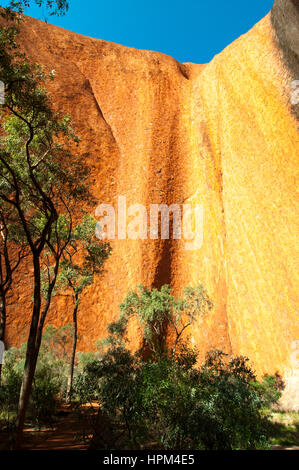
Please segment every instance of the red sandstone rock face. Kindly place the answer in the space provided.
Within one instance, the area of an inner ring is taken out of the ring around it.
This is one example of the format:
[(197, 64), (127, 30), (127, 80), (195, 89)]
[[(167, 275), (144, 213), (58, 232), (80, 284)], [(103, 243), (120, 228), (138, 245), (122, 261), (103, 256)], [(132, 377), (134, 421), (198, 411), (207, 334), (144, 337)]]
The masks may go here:
[[(27, 17), (21, 28), (20, 45), (33, 60), (56, 72), (56, 79), (49, 90), (55, 107), (73, 116), (75, 130), (81, 139), (80, 150), (82, 157), (92, 168), (92, 187), (99, 203), (110, 203), (116, 207), (119, 194), (127, 197), (127, 204), (142, 203), (148, 208), (150, 204), (202, 204), (204, 211), (202, 248), (191, 251), (185, 250), (185, 240), (116, 240), (112, 242), (113, 254), (106, 265), (107, 274), (96, 279), (94, 285), (86, 291), (79, 314), (80, 350), (91, 350), (97, 339), (104, 337), (107, 324), (118, 316), (118, 306), (128, 291), (141, 283), (150, 287), (170, 283), (177, 294), (186, 285), (195, 285), (200, 278), (215, 304), (212, 314), (191, 330), (191, 340), (198, 345), (202, 353), (213, 347), (249, 356), (258, 373), (281, 371), (288, 382), (287, 401), (294, 407), (298, 401), (298, 363), (297, 356), (299, 335), (298, 312), (298, 268), (295, 243), (298, 230), (298, 195), (296, 191), (299, 147), (297, 112), (299, 105), (291, 104), (292, 91), (291, 84), (296, 78), (296, 43), (293, 39), (289, 53), (287, 36), (284, 32), (290, 18), (296, 26), (299, 15), (293, 0), (276, 1), (275, 9), (284, 8), (285, 17), (268, 15), (251, 30), (214, 58), (209, 65), (182, 64), (160, 53), (141, 51), (78, 35)], [(8, 342), (13, 345), (26, 339), (30, 317), (31, 286), (28, 270), (23, 266), (9, 313)], [(71, 322), (71, 307), (66, 298), (60, 298), (54, 302), (47, 322), (59, 326)], [(133, 347), (142, 340), (138, 326), (133, 324), (131, 334)]]

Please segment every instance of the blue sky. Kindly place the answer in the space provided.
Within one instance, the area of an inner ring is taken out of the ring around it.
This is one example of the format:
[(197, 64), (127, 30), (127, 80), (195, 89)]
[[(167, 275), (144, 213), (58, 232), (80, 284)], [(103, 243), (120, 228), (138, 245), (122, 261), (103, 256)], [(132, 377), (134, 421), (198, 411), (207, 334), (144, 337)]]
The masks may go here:
[[(81, 34), (107, 40), (128, 46), (162, 52), (172, 56), (182, 62), (206, 63), (210, 61), (214, 55), (220, 52), (229, 44), (246, 32), (269, 12), (273, 4), (273, 0), (252, 0), (248, 1), (236, 0), (153, 0), (149, 1), (139, 0), (70, 0), (70, 10), (64, 18), (47, 17), (48, 22)], [(27, 11), (29, 15), (44, 20), (45, 14), (42, 9), (35, 7)]]

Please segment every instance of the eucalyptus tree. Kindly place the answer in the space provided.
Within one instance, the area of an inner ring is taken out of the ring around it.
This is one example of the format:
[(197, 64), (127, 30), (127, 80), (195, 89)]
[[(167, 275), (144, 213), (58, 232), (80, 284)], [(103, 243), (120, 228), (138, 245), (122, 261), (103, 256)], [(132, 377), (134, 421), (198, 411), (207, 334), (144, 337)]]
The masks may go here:
[[(4, 24), (0, 29), (0, 79), (5, 85), (5, 104), (1, 107), (0, 144), (0, 197), (1, 207), (6, 206), (9, 210), (2, 213), (4, 217), (8, 212), (14, 220), (28, 248), (33, 272), (33, 293), (32, 310), (23, 377), (18, 410), (16, 447), (20, 446), (28, 403), (41, 342), (43, 328), (51, 302), (63, 254), (71, 240), (74, 219), (78, 219), (84, 207), (94, 202), (88, 190), (88, 170), (75, 149), (79, 142), (72, 129), (70, 117), (61, 115), (53, 110), (49, 96), (45, 89), (46, 82), (54, 78), (52, 73), (46, 74), (38, 64), (31, 64), (26, 56), (18, 51), (17, 38), (19, 16), (15, 16), (11, 9), (0, 12), (4, 19)], [(50, 257), (52, 269), (49, 273), (47, 290), (45, 299), (42, 294), (42, 272), (45, 259)], [(68, 2), (48, 1), (47, 6), (60, 8)], [(29, 2), (11, 2), (11, 6), (17, 9), (28, 6)]]
[[(67, 391), (67, 397), (71, 401), (75, 359), (78, 337), (78, 313), (82, 292), (94, 282), (95, 275), (103, 273), (103, 267), (105, 260), (110, 256), (111, 250), (111, 245), (107, 242), (100, 242), (95, 235), (95, 230), (97, 222), (92, 216), (86, 215), (74, 228), (71, 234), (70, 241), (63, 254), (56, 286), (56, 291), (58, 295), (63, 291), (65, 295), (71, 295), (73, 306), (72, 322), (73, 320), (73, 340)], [(48, 278), (49, 270), (48, 265), (46, 270), (47, 274), (46, 278)]]
[(165, 354), (170, 356), (174, 359), (179, 345), (183, 337), (183, 333), (199, 319), (206, 315), (212, 308), (213, 305), (203, 285), (199, 284), (195, 287), (187, 286), (183, 289), (182, 296), (177, 298), (173, 296), (169, 285), (162, 286), (160, 290), (155, 287), (151, 290), (142, 285), (138, 286), (137, 291), (130, 291), (120, 305), (120, 314), (118, 320), (108, 326), (108, 330), (111, 336), (108, 338), (108, 342), (122, 344), (127, 340), (128, 325), (130, 318), (135, 317), (140, 325), (142, 329), (144, 341), (143, 350), (148, 350), (154, 357), (160, 357)]

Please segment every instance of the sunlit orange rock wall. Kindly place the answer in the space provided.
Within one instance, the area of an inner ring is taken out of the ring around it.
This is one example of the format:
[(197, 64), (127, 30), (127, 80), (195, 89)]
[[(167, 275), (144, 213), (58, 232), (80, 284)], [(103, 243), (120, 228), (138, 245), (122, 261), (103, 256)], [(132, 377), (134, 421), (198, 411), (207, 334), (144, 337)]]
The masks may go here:
[[(276, 1), (274, 10), (251, 30), (214, 58), (209, 65), (182, 64), (160, 53), (136, 50), (111, 43), (78, 35), (27, 17), (21, 29), (21, 46), (33, 60), (42, 64), (49, 70), (55, 70), (55, 80), (50, 89), (55, 107), (73, 116), (75, 129), (81, 140), (79, 150), (83, 158), (92, 168), (92, 188), (99, 203), (109, 203), (117, 207), (118, 195), (127, 196), (127, 204), (140, 203), (148, 206), (152, 203), (202, 203), (204, 210), (202, 247), (195, 251), (186, 250), (184, 240), (114, 240), (113, 253), (106, 265), (106, 271), (84, 295), (79, 314), (80, 350), (91, 350), (96, 340), (105, 336), (106, 325), (118, 315), (118, 306), (127, 292), (142, 283), (150, 287), (170, 283), (177, 294), (186, 285), (194, 285), (200, 280), (205, 286), (214, 303), (213, 312), (191, 330), (191, 341), (198, 345), (202, 353), (213, 347), (249, 356), (258, 374), (280, 371), (287, 381), (286, 406), (298, 407), (298, 253), (296, 243), (298, 231), (298, 105), (290, 102), (295, 93), (290, 84), (297, 78), (298, 50), (295, 35), (288, 39), (289, 21), (295, 24), (294, 34), (298, 36), (299, 15), (295, 0)], [(31, 284), (29, 271), (23, 266), (18, 287), (13, 294), (9, 312), (8, 343), (13, 344), (25, 341), (30, 320)], [(71, 322), (71, 305), (68, 299), (60, 297), (53, 303), (48, 322), (59, 326)], [(137, 325), (132, 327), (132, 343), (137, 346), (142, 339)]]

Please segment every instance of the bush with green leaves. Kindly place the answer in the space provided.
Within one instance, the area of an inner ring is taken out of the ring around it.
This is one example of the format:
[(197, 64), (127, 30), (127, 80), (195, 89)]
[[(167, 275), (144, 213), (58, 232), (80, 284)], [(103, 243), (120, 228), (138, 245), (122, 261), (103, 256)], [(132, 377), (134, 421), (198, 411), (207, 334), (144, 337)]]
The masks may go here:
[[(59, 398), (64, 400), (67, 393), (67, 381), (70, 358), (70, 352), (72, 344), (72, 334), (73, 328), (71, 324), (66, 325), (58, 328), (52, 325), (47, 326), (43, 335), (39, 358), (37, 364), (37, 372), (43, 369), (52, 371), (52, 374), (59, 386)], [(39, 374), (35, 374), (35, 376)]]
[(59, 399), (59, 395), (61, 384), (52, 367), (46, 364), (39, 364), (36, 370), (29, 404), (28, 413), (33, 423), (39, 428), (43, 425), (47, 425), (49, 424), (53, 426), (55, 420), (55, 416), (60, 402)]
[[(76, 384), (79, 388), (82, 402), (88, 398), (93, 401), (98, 400), (101, 405), (100, 411), (109, 417), (114, 429), (115, 441), (111, 444), (118, 448), (144, 448), (154, 442), (157, 449), (194, 449), (217, 450), (242, 449), (261, 449), (268, 448), (270, 434), (270, 423), (264, 411), (264, 395), (265, 389), (262, 383), (256, 388), (256, 379), (248, 364), (248, 359), (241, 357), (229, 357), (219, 351), (213, 351), (207, 355), (206, 361), (200, 368), (196, 366), (196, 354), (192, 351), (185, 351), (174, 359), (166, 355), (157, 360), (144, 362), (141, 358), (118, 346), (111, 349), (103, 358), (87, 365)], [(272, 393), (271, 404), (276, 403), (279, 394)], [(223, 363), (219, 369), (219, 360)], [(273, 391), (277, 390), (273, 382)]]
[(17, 409), (18, 398), (21, 386), (22, 376), (22, 369), (24, 362), (24, 349), (11, 348), (5, 352), (5, 363), (3, 369), (2, 378), (0, 386), (0, 429), (4, 429), (8, 431), (11, 431), (15, 424)]
[[(69, 364), (69, 350), (72, 340), (72, 325), (67, 325), (59, 328), (49, 325), (45, 330), (33, 382), (33, 385), (27, 415), (27, 419), (35, 425), (39, 427), (43, 425), (53, 425), (57, 408), (66, 395)], [(14, 423), (17, 413), (18, 399), (20, 391), (25, 360), (26, 348), (26, 343), (19, 348), (11, 348), (6, 351), (2, 380), (0, 387), (0, 415), (2, 419), (3, 426), (8, 428), (8, 423)]]
[(262, 378), (262, 382), (255, 382), (254, 386), (260, 394), (262, 398), (263, 408), (266, 409), (271, 409), (275, 404), (277, 409), (279, 406), (279, 400), (285, 387), (285, 384), (280, 374), (276, 371), (275, 375), (271, 375), (265, 374)]
[[(61, 387), (61, 383), (59, 374), (54, 364), (45, 359), (41, 356), (36, 369), (27, 415), (29, 421), (40, 428), (42, 425), (53, 424), (55, 415), (59, 401), (59, 394)], [(20, 391), (22, 379), (22, 373), (24, 365), (24, 354), (22, 350), (15, 349), (12, 351), (8, 350), (6, 354), (6, 358), (3, 371), (2, 383), (0, 387), (0, 411), (4, 426), (10, 431), (12, 426), (7, 426), (6, 423), (14, 424), (17, 413), (18, 398)]]
[[(191, 326), (189, 311), (194, 318), (202, 313), (202, 306), (206, 304), (207, 298), (204, 289), (188, 288), (187, 299), (174, 299), (171, 295), (168, 286), (151, 292), (141, 287), (137, 293), (130, 293), (121, 306), (120, 319), (109, 326), (110, 337), (108, 349), (101, 359), (89, 363), (78, 377), (75, 388), (79, 400), (83, 403), (89, 400), (97, 400), (100, 404), (99, 415), (107, 417), (110, 423), (112, 440), (108, 445), (123, 449), (135, 448), (228, 450), (229, 449), (263, 449), (268, 447), (270, 431), (268, 418), (264, 409), (276, 403), (280, 396), (278, 382), (269, 378), (259, 384), (249, 364), (249, 360), (241, 356), (231, 357), (218, 350), (210, 352), (201, 366), (198, 365), (198, 352), (186, 346), (186, 341), (182, 341), (180, 333), (185, 325)], [(136, 353), (131, 353), (126, 343), (128, 320), (131, 315), (136, 315), (143, 329), (145, 340), (142, 348)], [(165, 318), (171, 319), (176, 328), (177, 335), (172, 343), (166, 343), (162, 328)], [(91, 447), (100, 449), (108, 446), (99, 430), (95, 429)], [(144, 348), (153, 352), (149, 360), (145, 360)], [(190, 308), (189, 298), (197, 308)], [(201, 297), (204, 292), (205, 298), (204, 304)]]
[[(165, 353), (175, 356), (177, 349), (182, 341), (184, 333), (198, 320), (209, 313), (213, 305), (203, 285), (199, 284), (194, 287), (188, 286), (184, 288), (181, 297), (175, 298), (171, 293), (170, 285), (163, 285), (160, 290), (156, 288), (151, 290), (139, 284), (137, 291), (130, 291), (124, 300), (120, 305), (120, 314), (118, 320), (110, 324), (108, 328), (110, 335), (105, 344), (124, 344), (128, 341), (127, 334), (129, 322), (132, 317), (136, 317), (142, 329), (144, 341), (143, 349), (149, 351), (152, 356), (158, 356)], [(172, 345), (167, 341), (167, 337), (173, 337)]]

